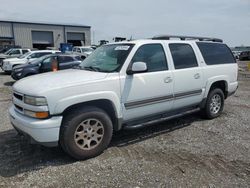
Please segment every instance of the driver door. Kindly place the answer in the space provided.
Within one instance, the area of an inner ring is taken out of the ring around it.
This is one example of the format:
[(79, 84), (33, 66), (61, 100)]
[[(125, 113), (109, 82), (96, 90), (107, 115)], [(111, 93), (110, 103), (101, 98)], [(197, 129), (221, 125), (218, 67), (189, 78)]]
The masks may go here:
[(49, 57), (45, 59), (41, 62), (40, 71), (41, 73), (48, 72), (52, 71), (52, 65), (53, 57)]
[(123, 78), (121, 78), (123, 90), (122, 96), (123, 110), (123, 117), (125, 121), (131, 120), (148, 116), (155, 115), (161, 113), (166, 112), (171, 110), (173, 105), (173, 90), (172, 71), (168, 70), (168, 65), (166, 57), (165, 52), (161, 44), (145, 44), (140, 47), (135, 54), (131, 62), (132, 65), (135, 62), (142, 62), (146, 63), (148, 71), (144, 73), (136, 73), (132, 75), (127, 75)]

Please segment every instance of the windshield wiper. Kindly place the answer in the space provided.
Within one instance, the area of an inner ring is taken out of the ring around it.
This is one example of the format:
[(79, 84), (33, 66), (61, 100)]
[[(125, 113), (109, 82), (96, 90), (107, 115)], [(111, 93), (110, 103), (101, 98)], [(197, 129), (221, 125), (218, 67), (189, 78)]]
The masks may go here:
[(83, 69), (92, 71), (96, 71), (99, 72), (100, 70), (100, 68), (91, 66), (85, 66), (87, 67), (83, 67)]

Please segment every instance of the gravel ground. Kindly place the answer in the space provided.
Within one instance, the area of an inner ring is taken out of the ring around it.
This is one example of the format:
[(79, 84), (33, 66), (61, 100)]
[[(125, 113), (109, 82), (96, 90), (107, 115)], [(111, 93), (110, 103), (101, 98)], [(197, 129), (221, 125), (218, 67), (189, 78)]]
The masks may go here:
[(245, 76), (241, 79), (239, 88), (235, 95), (226, 100), (224, 113), (219, 118), (212, 120), (207, 120), (201, 119), (199, 115), (195, 114), (142, 129), (134, 131), (122, 131), (115, 134), (110, 146), (103, 154), (95, 158), (84, 161), (74, 161), (58, 148), (50, 148), (34, 145), (29, 145), (25, 139), (17, 135), (11, 126), (8, 118), (7, 109), (10, 104), (11, 94), (11, 86), (13, 82), (9, 76), (0, 72), (0, 187), (104, 187), (250, 187), (250, 79)]

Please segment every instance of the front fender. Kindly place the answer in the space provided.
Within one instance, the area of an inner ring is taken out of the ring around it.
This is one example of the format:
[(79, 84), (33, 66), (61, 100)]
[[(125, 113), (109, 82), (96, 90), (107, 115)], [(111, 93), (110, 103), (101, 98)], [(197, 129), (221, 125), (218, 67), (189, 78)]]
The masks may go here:
[(89, 93), (72, 96), (65, 98), (58, 101), (57, 102), (54, 109), (54, 114), (60, 114), (66, 109), (69, 107), (80, 103), (89, 102), (96, 100), (105, 99), (111, 101), (114, 107), (115, 113), (116, 111), (117, 118), (121, 118), (122, 116), (121, 109), (121, 105), (119, 97), (114, 92), (107, 91), (103, 91), (99, 92)]

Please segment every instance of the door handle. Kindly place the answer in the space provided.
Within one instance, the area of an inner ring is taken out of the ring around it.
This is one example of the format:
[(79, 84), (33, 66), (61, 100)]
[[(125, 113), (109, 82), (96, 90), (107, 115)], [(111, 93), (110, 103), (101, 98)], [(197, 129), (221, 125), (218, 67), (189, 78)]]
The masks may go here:
[(172, 82), (172, 78), (170, 77), (166, 77), (164, 80), (165, 83), (169, 83)]
[(198, 73), (197, 72), (194, 76), (195, 79), (199, 79), (200, 78), (200, 74)]

